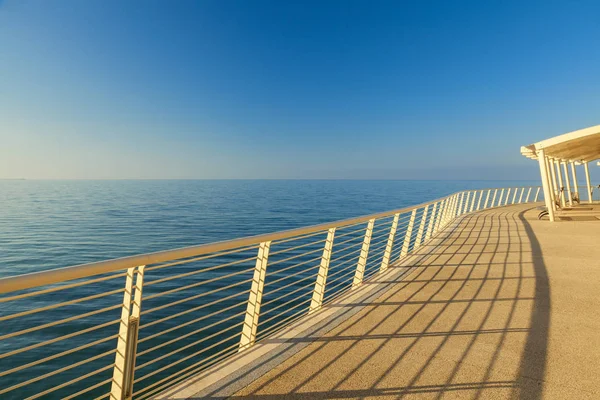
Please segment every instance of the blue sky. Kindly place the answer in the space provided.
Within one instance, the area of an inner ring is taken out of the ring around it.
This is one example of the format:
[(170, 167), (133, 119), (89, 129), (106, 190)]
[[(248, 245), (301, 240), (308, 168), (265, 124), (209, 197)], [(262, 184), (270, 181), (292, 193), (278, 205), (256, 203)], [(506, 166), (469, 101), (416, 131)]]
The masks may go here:
[(600, 2), (596, 1), (363, 1), (108, 1), (0, 0), (0, 178), (351, 178), (512, 179), (537, 177), (536, 164), (519, 156), (519, 145), (600, 123)]

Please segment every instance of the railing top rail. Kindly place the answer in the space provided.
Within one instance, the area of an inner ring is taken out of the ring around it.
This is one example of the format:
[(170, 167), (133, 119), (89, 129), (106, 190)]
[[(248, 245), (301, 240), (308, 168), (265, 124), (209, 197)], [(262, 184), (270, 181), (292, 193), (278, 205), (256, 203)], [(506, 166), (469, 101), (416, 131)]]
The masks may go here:
[(0, 294), (63, 282), (126, 269), (138, 266), (155, 264), (172, 260), (198, 256), (258, 244), (262, 242), (280, 240), (327, 230), (334, 227), (342, 227), (388, 216), (399, 213), (404, 213), (436, 203), (461, 192), (487, 190), (489, 189), (469, 189), (449, 194), (440, 198), (408, 207), (347, 219), (271, 233), (257, 235), (222, 241), (187, 247), (150, 253), (54, 269), (9, 277), (0, 279)]

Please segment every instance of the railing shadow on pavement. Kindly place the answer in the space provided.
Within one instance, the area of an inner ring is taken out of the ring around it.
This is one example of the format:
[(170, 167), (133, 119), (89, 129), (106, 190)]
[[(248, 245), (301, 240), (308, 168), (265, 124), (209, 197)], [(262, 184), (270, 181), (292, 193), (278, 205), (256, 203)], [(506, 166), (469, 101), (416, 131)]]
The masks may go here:
[[(401, 397), (411, 394), (428, 393), (439, 399), (448, 392), (468, 393), (471, 399), (486, 399), (493, 392), (501, 392), (512, 398), (542, 399), (550, 321), (550, 287), (540, 245), (524, 214), (532, 208), (517, 212), (503, 209), (465, 216), (459, 228), (446, 233), (446, 238), (412, 274), (389, 282), (388, 290), (373, 301), (340, 305), (333, 302), (329, 307), (362, 308), (359, 313), (321, 337), (298, 338), (293, 341), (310, 343), (306, 348), (240, 392), (228, 398), (267, 400), (275, 399), (364, 398), (379, 396)], [(227, 398), (218, 395), (201, 397), (214, 400)]]

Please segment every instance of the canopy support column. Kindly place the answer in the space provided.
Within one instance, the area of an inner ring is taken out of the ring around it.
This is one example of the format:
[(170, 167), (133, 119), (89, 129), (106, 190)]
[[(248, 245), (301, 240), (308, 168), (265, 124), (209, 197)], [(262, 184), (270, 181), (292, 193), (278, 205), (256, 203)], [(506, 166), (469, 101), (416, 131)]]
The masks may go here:
[(553, 195), (551, 196), (553, 203), (557, 203), (556, 202), (558, 198), (557, 192), (558, 194), (557, 188), (555, 172), (553, 163), (552, 159), (548, 158), (547, 159), (547, 168), (550, 172), (550, 179), (552, 187), (552, 191)]
[(568, 172), (567, 162), (566, 161), (562, 162), (562, 163), (564, 171), (566, 184), (567, 189), (568, 201), (569, 206), (571, 207), (573, 206), (573, 202), (571, 188), (570, 180)]
[(556, 169), (559, 188), (558, 186), (559, 193), (558, 194), (561, 207), (565, 207), (566, 205), (565, 200), (564, 189), (564, 185), (562, 177), (562, 172), (560, 167), (561, 161), (557, 159), (556, 158), (554, 162), (556, 167)]
[(572, 161), (569, 163), (571, 164), (571, 168), (573, 180), (573, 189), (575, 196), (579, 203), (580, 199), (578, 189), (578, 184), (576, 170), (575, 163), (576, 162)]
[(589, 203), (592, 203), (592, 189), (590, 179), (589, 169), (588, 162), (583, 162), (585, 174), (586, 176), (586, 182), (587, 186), (588, 196)]
[(550, 220), (552, 223), (555, 219), (554, 212), (554, 202), (551, 189), (550, 182), (550, 178), (548, 173), (547, 162), (543, 148), (537, 151), (540, 170), (542, 184), (544, 192), (544, 198)]

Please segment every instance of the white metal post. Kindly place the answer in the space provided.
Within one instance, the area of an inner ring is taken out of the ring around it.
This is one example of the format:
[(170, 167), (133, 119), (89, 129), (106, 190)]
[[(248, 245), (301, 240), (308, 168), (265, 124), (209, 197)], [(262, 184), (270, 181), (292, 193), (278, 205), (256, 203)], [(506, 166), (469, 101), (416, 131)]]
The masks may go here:
[(442, 227), (445, 227), (448, 223), (451, 217), (451, 215), (454, 203), (454, 196), (448, 197), (448, 201), (447, 206), (444, 212), (442, 223)]
[(435, 217), (434, 224), (432, 232), (432, 235), (436, 235), (434, 234), (436, 233), (438, 228), (439, 222), (441, 218), (442, 212), (443, 214), (444, 201), (441, 201), (437, 203), (438, 205), (437, 215)]
[(457, 199), (457, 195), (455, 195), (451, 197), (451, 199), (446, 215), (444, 223), (444, 226), (448, 225), (452, 220), (453, 218), (453, 213)]
[(563, 162), (560, 164), (562, 164), (564, 171), (566, 184), (568, 199), (569, 206), (573, 206), (572, 193), (571, 188), (570, 179), (567, 166), (567, 162)]
[(426, 242), (430, 239), (436, 215), (436, 214), (438, 203), (434, 203), (430, 219), (429, 217), (429, 222), (428, 227), (426, 232), (425, 241)]
[(462, 206), (462, 202), (464, 193), (462, 192), (458, 194), (457, 195), (457, 201), (454, 208), (453, 213), (453, 218), (456, 218), (460, 216), (460, 211)]
[(456, 200), (456, 195), (452, 196), (451, 195), (450, 201), (446, 214), (444, 222), (444, 226), (445, 226), (453, 219), (452, 214)]
[(442, 211), (439, 223), (439, 227), (440, 229), (444, 227), (447, 216), (448, 211), (451, 205), (452, 198), (451, 197), (447, 197), (443, 202), (444, 205)]
[(575, 195), (574, 197), (579, 200), (581, 198), (579, 197), (578, 184), (576, 170), (575, 162), (573, 161), (571, 161), (571, 168), (573, 180), (573, 190)]
[(483, 209), (487, 209), (487, 207), (489, 199), (491, 193), (491, 189), (488, 189), (483, 207)]
[(494, 189), (494, 191), (491, 204), (490, 207), (491, 208), (493, 208), (495, 206), (495, 202), (497, 194), (498, 189)]
[(467, 201), (467, 192), (461, 192), (461, 196), (458, 209), (457, 211), (457, 215), (459, 216), (463, 215), (464, 212), (465, 204)]
[(410, 240), (411, 238), (414, 225), (415, 222), (417, 209), (414, 209), (411, 214), (405, 236), (403, 244), (401, 251), (400, 258), (401, 258), (405, 257), (408, 253), (410, 244)]
[[(534, 202), (537, 202), (539, 197), (540, 189), (540, 187), (538, 187), (536, 191)], [(529, 198), (529, 193), (528, 196)], [(530, 189), (531, 191), (531, 188)]]
[(507, 205), (509, 200), (510, 195), (512, 188), (508, 188), (507, 194), (506, 196), (504, 205)]
[(372, 235), (375, 219), (371, 219), (368, 223), (363, 242), (355, 274), (352, 285), (353, 288), (356, 287), (362, 283), (369, 251), (370, 243)]
[(458, 205), (460, 195), (455, 193), (451, 210), (449, 217), (449, 222), (453, 221), (456, 217), (456, 212)]
[(551, 222), (555, 220), (554, 211), (554, 197), (552, 196), (551, 183), (548, 169), (547, 168), (548, 164), (546, 159), (544, 149), (537, 150), (537, 153), (540, 170), (542, 185), (543, 186), (545, 202), (549, 216)]
[(421, 246), (423, 235), (429, 207), (429, 205), (426, 205), (422, 214), (421, 219), (414, 246), (415, 250)]
[(554, 169), (553, 162), (549, 157), (548, 160), (548, 168), (550, 172), (551, 182), (553, 188), (553, 192), (554, 194), (552, 197), (553, 202), (556, 202), (558, 199), (558, 191), (557, 182)]
[(461, 207), (460, 214), (466, 214), (468, 209), (469, 209), (469, 200), (471, 197), (471, 192), (466, 192), (464, 206)]
[[(129, 268), (126, 273), (125, 287), (117, 345), (110, 396), (110, 400), (123, 400), (130, 399), (133, 393), (133, 387), (138, 334), (139, 332), (139, 323), (141, 312), (143, 280), (145, 266), (140, 266), (136, 268)], [(133, 285), (134, 279), (135, 275), (135, 286)]]
[(440, 206), (438, 214), (436, 218), (433, 234), (437, 233), (439, 229), (444, 213), (446, 206), (446, 199), (445, 199), (440, 202)]
[(326, 240), (316, 281), (309, 309), (309, 313), (315, 312), (321, 308), (324, 297), (329, 267), (336, 228), (329, 228)]
[(475, 202), (477, 195), (478, 192), (476, 191), (472, 191), (473, 194), (470, 207), (469, 210), (469, 212), (473, 212), (473, 211), (475, 207)]
[(564, 193), (564, 185), (562, 177), (562, 174), (560, 166), (560, 160), (556, 159), (558, 160), (555, 160), (555, 166), (557, 171), (557, 176), (559, 187), (559, 199), (561, 206), (561, 207), (565, 207), (566, 205)]
[(592, 189), (591, 185), (589, 169), (588, 164), (588, 162), (583, 162), (586, 180), (588, 195), (588, 196), (589, 203), (592, 203)]
[[(525, 201), (525, 203), (528, 203), (529, 201), (530, 196), (532, 188), (530, 186), (529, 189), (528, 189)], [(536, 199), (537, 201), (537, 198)]]
[(525, 187), (523, 187), (519, 196), (518, 204), (519, 202), (519, 204), (522, 203), (523, 196), (525, 191)]
[(481, 190), (480, 193), (478, 201), (476, 211), (480, 210), (483, 197), (483, 190)]
[(502, 202), (504, 194), (505, 189), (503, 188), (502, 187), (498, 201), (498, 206), (502, 206)]
[(511, 203), (511, 204), (515, 204), (517, 194), (518, 190), (518, 188), (515, 188), (513, 196)]
[(460, 194), (456, 194), (455, 196), (455, 200), (453, 206), (451, 216), (452, 220), (454, 220), (457, 216), (458, 209), (460, 200)]
[(240, 342), (239, 351), (243, 351), (253, 345), (256, 339), (262, 299), (270, 246), (271, 241), (260, 243), (258, 251), (254, 273), (245, 316)]
[(456, 196), (455, 202), (454, 202), (452, 210), (451, 216), (453, 220), (458, 217), (458, 212), (460, 201), (461, 194), (459, 193), (458, 193), (454, 196)]
[(393, 246), (395, 236), (397, 229), (400, 214), (395, 214), (392, 223), (386, 246), (382, 260), (382, 263), (380, 269), (381, 272), (385, 271), (388, 267), (391, 254)]

